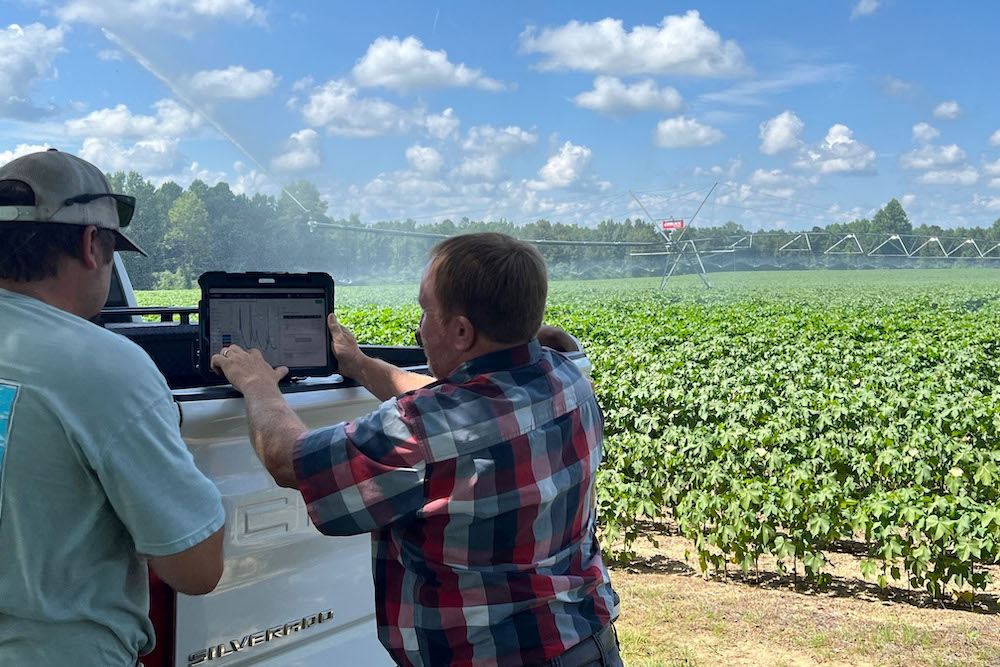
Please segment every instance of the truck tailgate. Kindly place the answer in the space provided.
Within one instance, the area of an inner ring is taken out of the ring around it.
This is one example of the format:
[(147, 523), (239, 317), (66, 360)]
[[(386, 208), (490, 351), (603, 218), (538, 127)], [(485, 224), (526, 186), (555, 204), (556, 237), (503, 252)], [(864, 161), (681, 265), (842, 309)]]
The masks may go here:
[[(279, 488), (259, 462), (248, 440), (244, 401), (240, 398), (181, 402), (182, 432), (199, 468), (220, 487), (226, 512), (225, 571), (217, 589), (209, 595), (194, 597), (177, 594), (174, 665), (209, 664), (241, 665), (358, 664), (375, 667), (394, 664), (376, 637), (369, 534), (349, 537), (324, 537), (311, 524), (298, 491)], [(358, 417), (374, 409), (379, 402), (362, 387), (351, 387), (285, 395), (291, 405), (311, 429)]]

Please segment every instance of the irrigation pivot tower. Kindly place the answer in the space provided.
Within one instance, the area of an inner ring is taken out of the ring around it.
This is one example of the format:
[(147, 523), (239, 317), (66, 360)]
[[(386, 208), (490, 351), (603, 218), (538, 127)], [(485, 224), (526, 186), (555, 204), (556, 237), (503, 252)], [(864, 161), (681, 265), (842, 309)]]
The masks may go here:
[[(665, 249), (661, 252), (633, 253), (633, 256), (640, 256), (661, 255), (665, 257), (664, 268), (659, 289), (663, 290), (682, 259), (684, 259), (694, 269), (706, 288), (713, 288), (707, 277), (707, 273), (695, 241), (691, 240), (682, 243), (681, 239), (686, 231), (693, 223), (698, 214), (718, 184), (717, 181), (712, 187), (688, 222), (687, 227), (682, 220), (664, 220), (662, 225), (656, 228), (665, 240)], [(633, 191), (629, 192), (650, 220), (654, 219)], [(673, 240), (673, 234), (677, 229), (681, 229), (677, 239)], [(686, 256), (686, 251), (691, 251), (693, 258)], [(669, 261), (671, 256), (674, 256), (673, 262)]]

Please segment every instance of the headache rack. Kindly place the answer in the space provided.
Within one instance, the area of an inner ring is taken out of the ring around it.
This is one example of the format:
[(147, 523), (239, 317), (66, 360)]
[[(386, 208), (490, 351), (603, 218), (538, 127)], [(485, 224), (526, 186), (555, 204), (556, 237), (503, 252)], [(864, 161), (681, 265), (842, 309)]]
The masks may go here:
[[(109, 330), (129, 338), (147, 352), (166, 379), (172, 390), (200, 390), (175, 392), (176, 400), (190, 400), (239, 396), (221, 376), (203, 376), (199, 370), (199, 327), (197, 323), (198, 309), (193, 307), (106, 307), (96, 322)], [(369, 356), (418, 372), (426, 372), (426, 357), (422, 348), (414, 346), (383, 346), (361, 345), (361, 349)], [(324, 378), (312, 378), (307, 382), (282, 384), (282, 390), (287, 393), (352, 386), (358, 386), (356, 382), (337, 374)]]

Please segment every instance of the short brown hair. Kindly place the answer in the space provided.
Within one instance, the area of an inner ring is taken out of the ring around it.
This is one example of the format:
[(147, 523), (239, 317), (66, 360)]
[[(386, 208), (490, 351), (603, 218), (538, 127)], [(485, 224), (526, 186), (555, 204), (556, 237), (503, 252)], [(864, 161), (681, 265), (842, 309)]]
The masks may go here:
[[(71, 224), (39, 223), (35, 224), (20, 222), (0, 224), (0, 279), (21, 282), (37, 281), (56, 276), (61, 258), (65, 256), (80, 259), (82, 235), (87, 227)], [(116, 241), (115, 233), (109, 229), (97, 228), (96, 242), (105, 256), (105, 263), (112, 258)]]
[(485, 232), (460, 235), (441, 241), (431, 250), (436, 295), (445, 316), (465, 315), (479, 331), (496, 342), (505, 343), (527, 342), (535, 337), (543, 318), (547, 294), (547, 273), (544, 260), (536, 247), (501, 233)]

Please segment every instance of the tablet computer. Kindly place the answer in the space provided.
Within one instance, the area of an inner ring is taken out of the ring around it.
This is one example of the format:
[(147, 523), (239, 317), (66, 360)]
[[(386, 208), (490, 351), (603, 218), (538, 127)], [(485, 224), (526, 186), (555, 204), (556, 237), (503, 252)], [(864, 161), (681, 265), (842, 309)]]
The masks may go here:
[(237, 345), (246, 350), (257, 348), (272, 367), (288, 366), (288, 377), (328, 376), (336, 372), (337, 363), (331, 349), (331, 338), (327, 324), (327, 316), (334, 308), (334, 280), (326, 273), (241, 273), (207, 272), (198, 279), (202, 293), (199, 308), (200, 367), (203, 375), (215, 375), (210, 366), (211, 357), (230, 345)]

